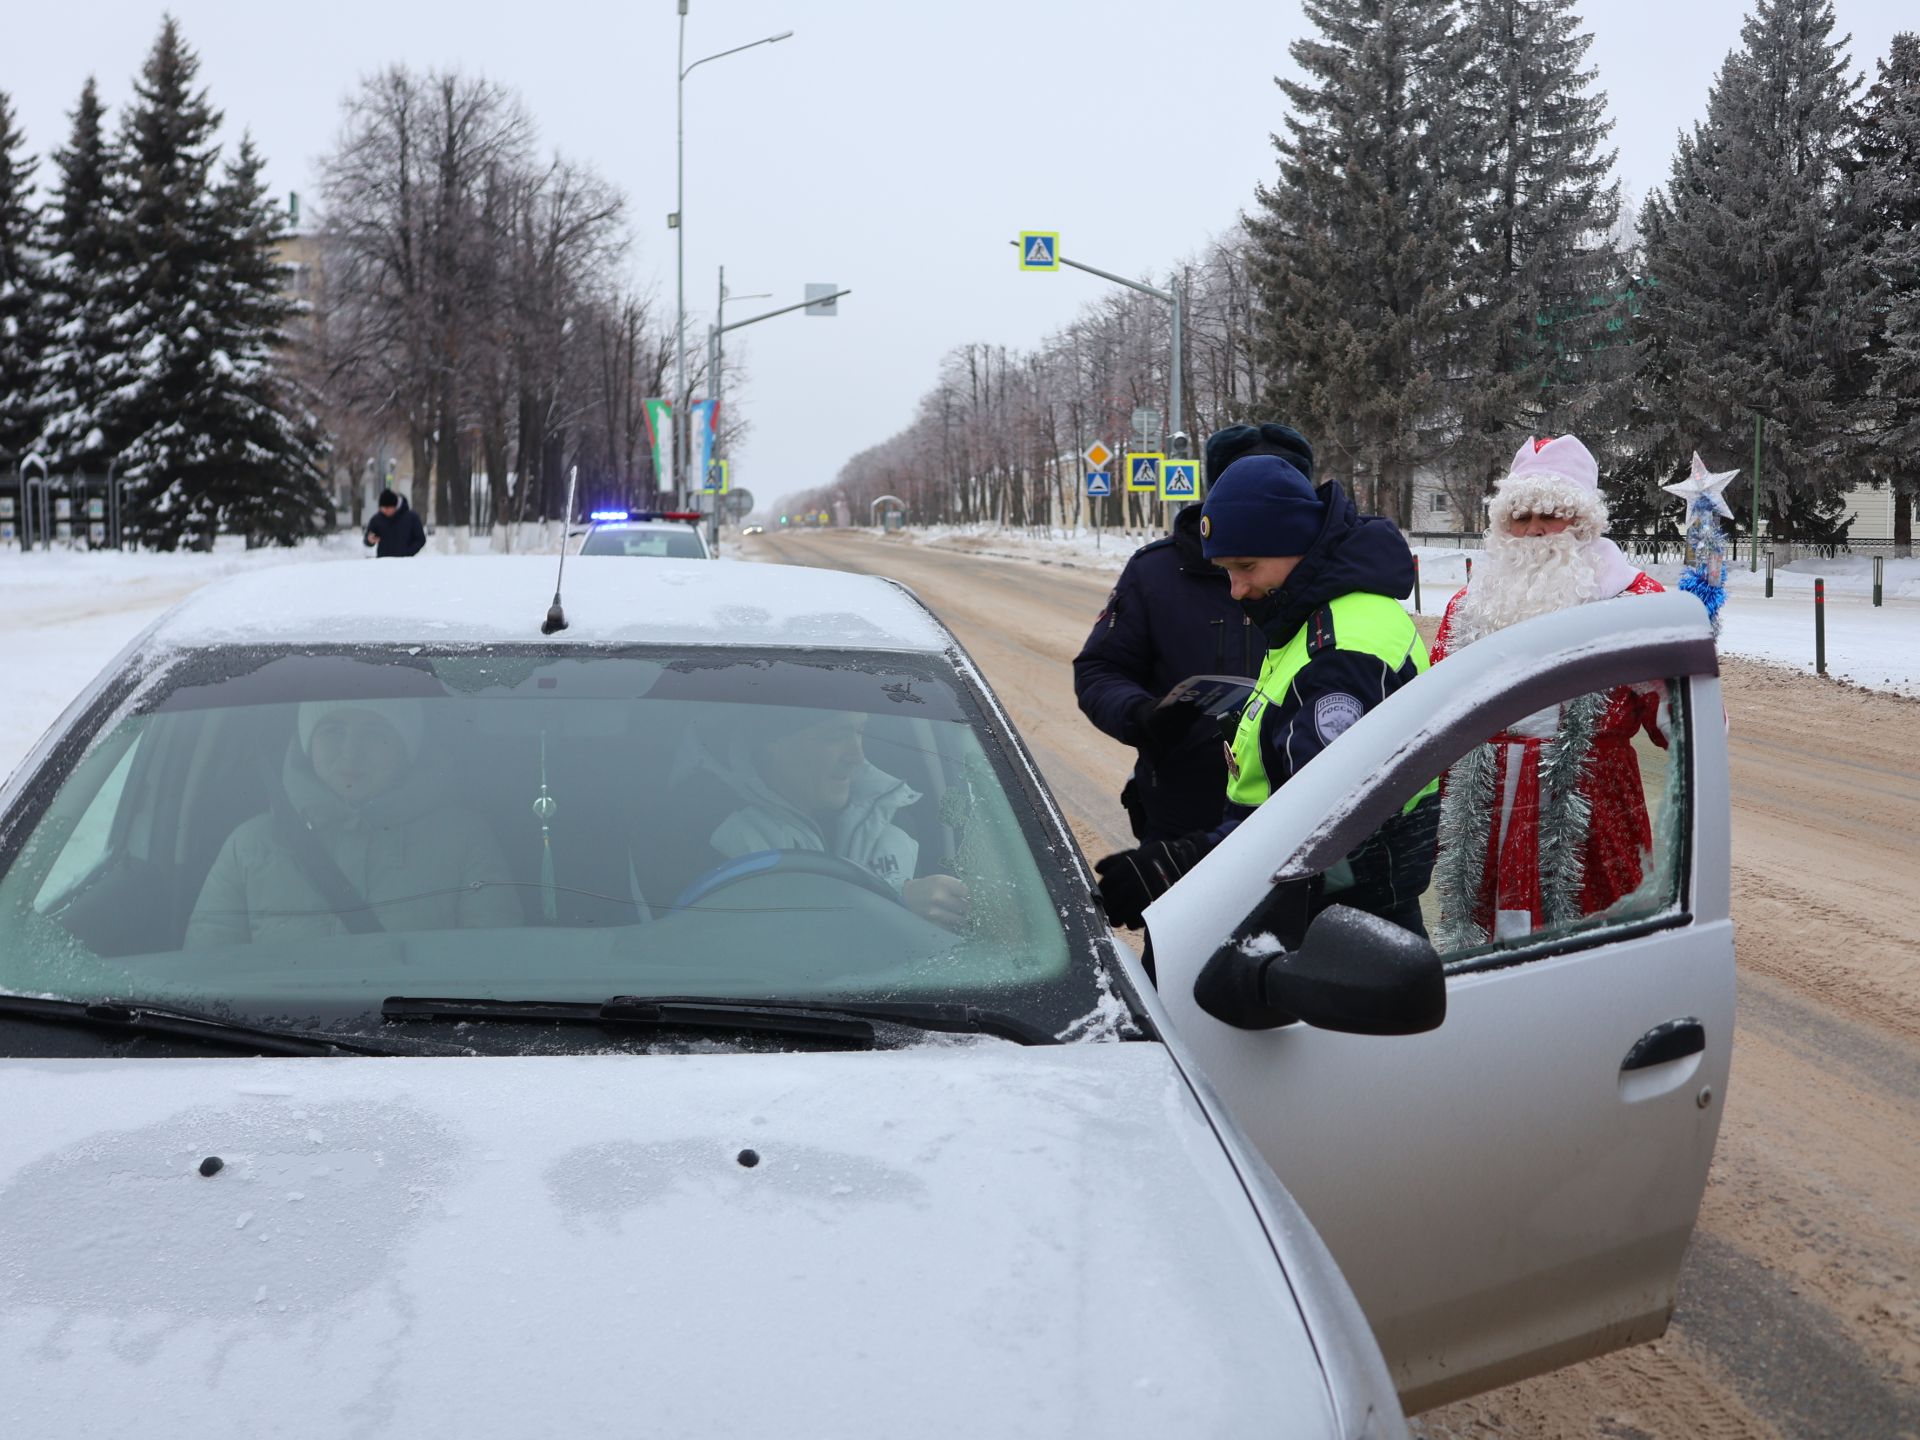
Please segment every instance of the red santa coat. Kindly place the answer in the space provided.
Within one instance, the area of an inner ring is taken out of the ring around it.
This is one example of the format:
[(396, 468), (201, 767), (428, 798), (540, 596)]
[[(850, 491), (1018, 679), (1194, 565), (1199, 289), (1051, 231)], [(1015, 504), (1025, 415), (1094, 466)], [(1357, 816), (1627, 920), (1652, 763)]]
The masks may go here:
[[(1620, 687), (1613, 690), (1595, 732), (1592, 756), (1583, 771), (1580, 789), (1590, 806), (1579, 907), (1583, 916), (1600, 912), (1637, 888), (1642, 878), (1642, 856), (1651, 850), (1652, 836), (1633, 739), (1642, 730), (1663, 749), (1668, 742), (1660, 724), (1665, 688)], [(1491, 737), (1496, 753), (1495, 805), (1473, 923), (1489, 937), (1519, 936), (1544, 927), (1539, 827), (1541, 750), (1558, 718), (1558, 707)], [(1437, 664), (1449, 652), (1454, 615), (1467, 591), (1463, 588), (1450, 601), (1430, 653)], [(1656, 594), (1664, 587), (1640, 571), (1619, 594)]]

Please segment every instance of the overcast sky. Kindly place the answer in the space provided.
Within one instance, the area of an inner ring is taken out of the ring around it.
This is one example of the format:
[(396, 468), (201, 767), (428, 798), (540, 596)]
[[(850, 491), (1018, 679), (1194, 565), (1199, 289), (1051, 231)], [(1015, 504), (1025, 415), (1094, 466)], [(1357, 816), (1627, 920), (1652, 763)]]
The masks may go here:
[[(791, 28), (793, 39), (704, 65), (686, 81), (686, 276), (690, 340), (703, 346), (720, 264), (735, 295), (771, 291), (776, 299), (736, 304), (730, 319), (799, 299), (808, 280), (852, 287), (836, 318), (790, 315), (732, 336), (751, 370), (739, 403), (754, 430), (735, 458), (734, 479), (763, 500), (830, 480), (846, 458), (903, 427), (947, 348), (972, 340), (1028, 346), (1067, 321), (1105, 282), (1073, 272), (1023, 276), (1008, 241), (1021, 229), (1059, 230), (1065, 255), (1125, 274), (1158, 273), (1226, 228), (1275, 168), (1269, 135), (1281, 127), (1285, 103), (1272, 78), (1292, 71), (1286, 48), (1305, 22), (1286, 0), (690, 0), (688, 60)], [(167, 7), (179, 18), (230, 136), (251, 129), (276, 189), (314, 192), (314, 161), (334, 140), (340, 98), (361, 76), (392, 61), (480, 71), (522, 92), (548, 146), (594, 165), (630, 198), (634, 279), (672, 313), (676, 17), (674, 0), (462, 0), (327, 0), (323, 5), (261, 5), (258, 0), (72, 0), (9, 5), (0, 70), (34, 154), (63, 145), (76, 96), (91, 72), (116, 118)], [(1611, 102), (1620, 176), (1634, 198), (1665, 179), (1676, 133), (1702, 116), (1709, 83), (1740, 32), (1742, 0), (1586, 0), (1592, 63)], [(1870, 75), (1896, 29), (1920, 25), (1911, 0), (1835, 0), (1856, 68)]]

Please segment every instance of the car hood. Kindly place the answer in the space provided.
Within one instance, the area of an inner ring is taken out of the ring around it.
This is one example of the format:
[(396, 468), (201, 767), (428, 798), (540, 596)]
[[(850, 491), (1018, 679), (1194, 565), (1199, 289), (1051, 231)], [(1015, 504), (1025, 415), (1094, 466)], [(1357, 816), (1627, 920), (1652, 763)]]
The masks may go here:
[(1326, 1386), (1283, 1271), (1208, 1121), (1163, 1046), (1147, 1042), (1033, 1048), (973, 1042), (860, 1054), (0, 1062), (0, 1433), (158, 1436), (895, 1435), (1332, 1433)]

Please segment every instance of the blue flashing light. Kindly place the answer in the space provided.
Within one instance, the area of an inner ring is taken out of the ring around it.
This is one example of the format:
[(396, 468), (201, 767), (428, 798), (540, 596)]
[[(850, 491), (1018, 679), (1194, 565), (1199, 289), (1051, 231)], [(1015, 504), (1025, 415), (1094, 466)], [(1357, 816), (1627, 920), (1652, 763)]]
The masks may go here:
[(624, 521), (630, 518), (629, 512), (625, 510), (600, 510), (590, 512), (590, 521)]

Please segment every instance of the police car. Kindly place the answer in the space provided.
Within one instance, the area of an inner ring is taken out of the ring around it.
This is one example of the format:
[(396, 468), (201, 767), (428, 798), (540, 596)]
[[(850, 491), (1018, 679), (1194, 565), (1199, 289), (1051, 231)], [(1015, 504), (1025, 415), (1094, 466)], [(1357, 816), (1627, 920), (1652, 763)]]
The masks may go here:
[(713, 558), (703, 526), (706, 517), (697, 512), (608, 510), (592, 512), (591, 523), (578, 551), (579, 555), (685, 559)]
[[(1733, 997), (1727, 761), (1712, 641), (1691, 596), (1586, 605), (1482, 639), (1364, 716), (1147, 913), (1158, 985), (1096, 912), (1087, 867), (1020, 737), (954, 637), (902, 587), (874, 578), (754, 564), (571, 565), (547, 634), (550, 561), (436, 556), (397, 567), (292, 566), (209, 585), (157, 623), (91, 684), (0, 792), (0, 1433), (154, 1436), (891, 1435), (1405, 1436), (1403, 1413), (1661, 1334), (1702, 1193), (1728, 1079)], [(1525, 715), (1616, 685), (1660, 688), (1668, 745), (1646, 761), (1655, 835), (1633, 903), (1455, 954), (1336, 903), (1343, 855), (1453, 759)], [(1267, 994), (1299, 1018), (1272, 1030), (1234, 1029), (1195, 1004), (1195, 979), (1223, 954), (1276, 957)]]

